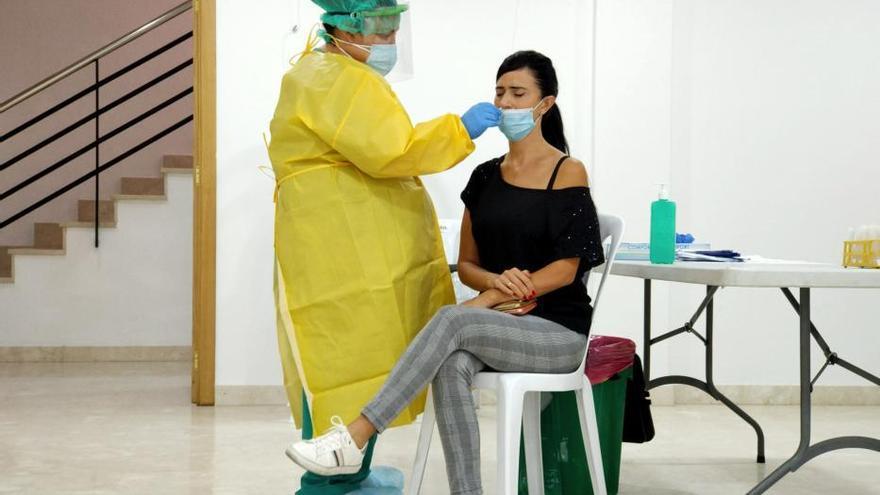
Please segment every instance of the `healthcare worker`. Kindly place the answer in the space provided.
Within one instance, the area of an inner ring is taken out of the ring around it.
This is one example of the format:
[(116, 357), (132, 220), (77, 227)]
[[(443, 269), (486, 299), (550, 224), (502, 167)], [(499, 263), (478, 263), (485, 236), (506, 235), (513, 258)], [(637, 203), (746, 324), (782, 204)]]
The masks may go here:
[[(331, 413), (349, 421), (359, 416), (361, 408), (378, 390), (407, 345), (440, 307), (454, 302), (454, 293), (433, 205), (418, 175), (444, 171), (462, 161), (474, 150), (473, 140), (500, 121), (501, 112), (491, 103), (478, 103), (462, 116), (448, 114), (414, 126), (385, 78), (396, 62), (396, 36), (402, 14), (409, 7), (394, 0), (312, 0), (326, 11), (321, 17), (325, 29), (317, 33), (326, 43), (316, 50), (316, 36), (311, 36), (303, 54), (285, 75), (271, 128), (269, 151), (277, 183), (275, 233), (276, 269), (275, 281), (279, 342), (285, 386), (293, 416), (306, 438), (331, 427)], [(300, 494), (328, 494), (352, 492), (368, 475), (374, 436), (361, 469), (355, 474), (324, 478), (308, 472), (302, 479)], [(409, 424), (423, 409), (424, 393), (398, 416), (395, 424)]]

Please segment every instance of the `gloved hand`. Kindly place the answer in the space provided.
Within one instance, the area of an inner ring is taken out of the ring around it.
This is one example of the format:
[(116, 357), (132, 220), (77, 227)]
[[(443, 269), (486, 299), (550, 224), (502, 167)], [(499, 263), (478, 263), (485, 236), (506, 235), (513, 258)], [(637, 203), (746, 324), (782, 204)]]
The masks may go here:
[(483, 134), (488, 128), (498, 126), (501, 118), (502, 112), (492, 104), (487, 102), (483, 102), (475, 105), (468, 110), (461, 118), (463, 124), (472, 140), (477, 138)]

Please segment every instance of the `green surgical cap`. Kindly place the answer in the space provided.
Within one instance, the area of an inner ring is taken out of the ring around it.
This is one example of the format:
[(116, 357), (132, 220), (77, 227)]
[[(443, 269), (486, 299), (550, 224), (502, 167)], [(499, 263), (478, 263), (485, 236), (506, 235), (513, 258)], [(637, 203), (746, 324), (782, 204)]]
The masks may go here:
[(397, 0), (313, 0), (311, 1), (326, 11), (321, 17), (322, 22), (347, 32), (367, 35), (374, 34), (387, 34), (398, 29), (400, 25), (400, 14), (408, 9), (409, 5), (398, 5)]

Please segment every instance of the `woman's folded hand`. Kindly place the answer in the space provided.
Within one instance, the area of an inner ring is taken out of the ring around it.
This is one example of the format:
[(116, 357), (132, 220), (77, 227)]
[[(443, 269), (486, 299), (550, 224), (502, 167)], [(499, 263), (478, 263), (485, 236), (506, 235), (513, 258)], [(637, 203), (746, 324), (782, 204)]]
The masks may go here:
[(501, 274), (493, 277), (491, 281), (491, 287), (504, 293), (513, 298), (524, 300), (530, 300), (537, 296), (535, 288), (531, 280), (531, 273), (514, 267), (507, 270)]
[(477, 296), (461, 304), (464, 306), (482, 308), (490, 308), (511, 298), (504, 293), (495, 289), (491, 289), (481, 293)]

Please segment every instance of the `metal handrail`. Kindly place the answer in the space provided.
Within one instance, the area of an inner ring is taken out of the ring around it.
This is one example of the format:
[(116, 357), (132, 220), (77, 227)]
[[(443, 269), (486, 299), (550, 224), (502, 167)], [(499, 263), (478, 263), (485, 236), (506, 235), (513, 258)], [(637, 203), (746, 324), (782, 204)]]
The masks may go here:
[(189, 87), (162, 102), (103, 136), (97, 137), (94, 142), (81, 148), (57, 162), (47, 167), (21, 182), (0, 193), (0, 201), (4, 200), (17, 192), (33, 183), (52, 172), (66, 165), (80, 156), (106, 142), (137, 124), (156, 114), (180, 100), (193, 93), (193, 87)]
[[(112, 110), (140, 94), (175, 75), (179, 72), (193, 64), (193, 59), (189, 59), (181, 63), (117, 99), (80, 119), (18, 154), (5, 162), (0, 163), (0, 172), (1, 172), (30, 155), (96, 118)], [(0, 200), (2, 200), (2, 194), (0, 194)]]
[[(193, 121), (193, 115), (189, 115), (171, 126), (144, 141), (115, 158), (66, 185), (21, 211), (0, 222), (0, 229), (5, 227), (60, 196), (68, 191), (92, 178), (96, 178), (103, 172), (107, 170), (136, 153), (142, 150), (180, 128)], [(96, 230), (100, 224), (98, 215), (96, 210), (95, 223)], [(97, 197), (94, 203), (98, 204)]]
[(137, 29), (136, 29), (51, 76), (4, 102), (0, 106), (0, 114), (24, 101), (70, 75), (96, 61), (109, 53), (156, 28), (192, 8), (192, 0), (187, 0)]
[[(0, 142), (5, 141), (25, 130), (49, 116), (68, 106), (74, 102), (93, 92), (124, 75), (136, 68), (177, 46), (188, 39), (192, 38), (194, 32), (190, 31), (148, 54), (120, 69), (90, 86), (85, 88), (68, 98), (35, 116), (11, 130), (0, 136)], [(6, 165), (0, 165), (0, 171), (5, 169)]]

